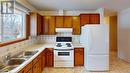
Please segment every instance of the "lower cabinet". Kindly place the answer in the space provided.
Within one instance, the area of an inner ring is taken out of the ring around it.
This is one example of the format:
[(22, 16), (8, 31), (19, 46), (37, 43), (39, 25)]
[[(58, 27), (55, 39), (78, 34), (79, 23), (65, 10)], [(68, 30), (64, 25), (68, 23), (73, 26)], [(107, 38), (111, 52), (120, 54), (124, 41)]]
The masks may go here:
[(53, 48), (46, 48), (42, 53), (37, 56), (34, 60), (27, 65), (21, 70), (17, 73), (42, 73), (43, 70), (45, 66), (49, 67), (53, 67), (54, 58), (52, 57), (54, 56), (53, 53)]
[(23, 68), (23, 69), (18, 72), (19, 73), (33, 73), (32, 70), (33, 65), (32, 62), (30, 63)]
[(53, 48), (47, 48), (46, 51), (46, 66), (49, 67), (53, 67), (54, 61)]
[(41, 59), (42, 57), (41, 62), (41, 69), (43, 72), (44, 67), (45, 69), (46, 63), (46, 51), (45, 49), (42, 53)]
[(75, 48), (74, 51), (74, 65), (77, 66), (83, 66), (84, 64), (84, 48)]

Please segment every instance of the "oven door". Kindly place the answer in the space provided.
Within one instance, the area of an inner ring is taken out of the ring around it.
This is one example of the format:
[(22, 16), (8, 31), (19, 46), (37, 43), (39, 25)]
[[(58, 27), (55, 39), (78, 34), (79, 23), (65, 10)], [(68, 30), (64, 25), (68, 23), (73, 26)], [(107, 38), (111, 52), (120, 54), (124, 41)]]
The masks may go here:
[(72, 61), (74, 57), (74, 49), (54, 49), (54, 61), (63, 61), (61, 62), (66, 61)]

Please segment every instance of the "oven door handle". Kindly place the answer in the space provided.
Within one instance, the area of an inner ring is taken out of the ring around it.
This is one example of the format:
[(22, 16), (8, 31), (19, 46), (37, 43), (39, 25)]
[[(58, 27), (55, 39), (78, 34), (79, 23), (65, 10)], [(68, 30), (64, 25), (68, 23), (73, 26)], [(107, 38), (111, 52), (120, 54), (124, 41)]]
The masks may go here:
[(75, 50), (73, 49), (55, 49), (54, 50), (62, 51), (66, 51)]

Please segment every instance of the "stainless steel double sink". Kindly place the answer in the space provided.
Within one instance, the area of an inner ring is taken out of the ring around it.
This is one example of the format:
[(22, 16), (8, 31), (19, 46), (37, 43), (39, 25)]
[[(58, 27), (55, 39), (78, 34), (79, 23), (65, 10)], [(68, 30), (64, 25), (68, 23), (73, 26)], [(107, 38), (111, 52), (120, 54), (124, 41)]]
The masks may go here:
[(21, 53), (17, 56), (13, 57), (6, 62), (6, 64), (2, 65), (0, 65), (0, 73), (5, 73), (10, 71), (14, 69), (20, 65), (25, 61), (32, 57), (34, 55), (39, 51), (37, 50), (35, 51), (25, 51)]

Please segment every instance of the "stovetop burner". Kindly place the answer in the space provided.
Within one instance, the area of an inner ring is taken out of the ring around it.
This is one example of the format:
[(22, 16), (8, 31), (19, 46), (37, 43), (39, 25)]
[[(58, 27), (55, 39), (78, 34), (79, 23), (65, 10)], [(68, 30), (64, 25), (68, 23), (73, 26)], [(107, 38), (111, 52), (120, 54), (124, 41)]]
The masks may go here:
[(58, 43), (57, 42), (56, 47), (72, 47), (72, 44), (70, 43)]
[(57, 43), (56, 45), (57, 47), (61, 47), (62, 46), (61, 43)]

